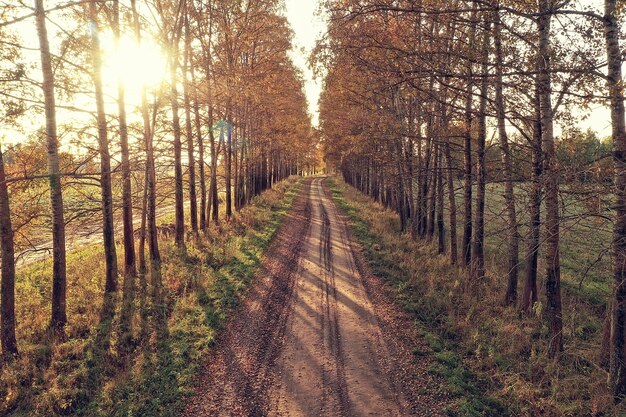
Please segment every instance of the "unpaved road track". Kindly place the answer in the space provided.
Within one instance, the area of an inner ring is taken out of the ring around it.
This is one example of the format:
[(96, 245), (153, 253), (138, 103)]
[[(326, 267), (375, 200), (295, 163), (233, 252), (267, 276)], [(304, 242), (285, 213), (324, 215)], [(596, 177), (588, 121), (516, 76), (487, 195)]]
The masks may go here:
[(369, 273), (361, 254), (354, 248), (345, 222), (323, 185), (322, 177), (306, 180), (296, 201), (273, 242), (259, 271), (254, 285), (218, 340), (198, 381), (196, 394), (188, 403), (182, 416), (401, 416), (406, 415), (439, 416), (447, 400), (438, 383), (426, 372), (428, 359), (411, 354), (420, 342), (410, 319), (388, 300), (382, 284)]

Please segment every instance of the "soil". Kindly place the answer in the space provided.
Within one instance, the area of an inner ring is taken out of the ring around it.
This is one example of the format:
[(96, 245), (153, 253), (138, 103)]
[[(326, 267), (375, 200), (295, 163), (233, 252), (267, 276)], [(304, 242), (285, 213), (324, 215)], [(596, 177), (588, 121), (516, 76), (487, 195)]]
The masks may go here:
[(345, 219), (335, 205), (323, 184), (323, 178), (309, 178), (305, 182), (292, 208), (284, 220), (257, 273), (254, 284), (218, 339), (197, 381), (196, 394), (189, 399), (182, 416), (440, 416), (450, 399), (440, 383), (427, 372), (431, 360), (426, 356), (412, 354), (417, 347), (420, 352), (428, 349), (423, 345), (412, 319), (393, 303), (388, 290), (380, 280), (371, 274), (357, 245), (352, 241)]

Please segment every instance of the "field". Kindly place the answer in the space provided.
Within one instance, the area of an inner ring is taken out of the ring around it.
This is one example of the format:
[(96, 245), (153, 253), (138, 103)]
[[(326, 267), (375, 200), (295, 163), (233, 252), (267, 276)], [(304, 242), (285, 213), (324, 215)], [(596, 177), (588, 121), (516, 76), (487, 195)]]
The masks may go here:
[[(564, 186), (560, 195), (561, 215), (561, 270), (564, 289), (573, 297), (582, 302), (590, 304), (600, 312), (604, 309), (611, 292), (612, 262), (610, 252), (612, 237), (612, 223), (608, 217), (610, 201), (597, 199), (594, 192), (591, 197), (580, 196), (570, 191)], [(485, 219), (485, 236), (486, 254), (491, 264), (499, 266), (491, 270), (494, 278), (504, 280), (506, 272), (504, 268), (507, 254), (506, 237), (507, 229), (503, 186), (491, 184), (487, 186), (487, 197)], [(527, 193), (527, 184), (515, 186), (518, 220), (522, 237), (520, 252), (521, 260), (527, 248), (524, 244), (528, 226)], [(540, 253), (539, 271), (542, 271), (543, 253)], [(460, 191), (457, 196), (457, 205), (462, 201)], [(458, 237), (463, 233), (459, 226)], [(462, 216), (462, 205), (458, 214)], [(523, 273), (523, 263), (519, 272)], [(545, 239), (542, 233), (541, 242)]]

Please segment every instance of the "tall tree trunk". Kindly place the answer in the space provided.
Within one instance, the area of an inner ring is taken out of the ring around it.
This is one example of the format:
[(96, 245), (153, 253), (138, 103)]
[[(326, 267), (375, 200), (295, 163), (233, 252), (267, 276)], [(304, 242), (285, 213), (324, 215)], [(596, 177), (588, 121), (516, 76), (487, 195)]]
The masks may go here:
[[(132, 202), (131, 175), (130, 168), (128, 138), (128, 131), (125, 100), (125, 87), (121, 77), (118, 80), (118, 104), (121, 158), (121, 167), (123, 183), (122, 197), (123, 205), (123, 225), (125, 260), (124, 268), (125, 274), (124, 282), (125, 300), (127, 288), (131, 291), (130, 295), (132, 300), (132, 289), (134, 277), (136, 274), (136, 269), (133, 227)], [(114, 0), (114, 24), (113, 28), (115, 43), (115, 49), (119, 48), (120, 36), (119, 7), (119, 0)]]
[(421, 227), (419, 235), (422, 237), (426, 236), (430, 236), (428, 231), (430, 226), (429, 217), (430, 210), (429, 209), (429, 188), (432, 176), (431, 171), (433, 163), (432, 158), (432, 141), (434, 125), (434, 119), (433, 115), (429, 115), (426, 128), (425, 144), (424, 149), (424, 159), (422, 165), (423, 178), (422, 179), (422, 187), (420, 199), (422, 203), (422, 220), (420, 221)]
[(437, 181), (438, 165), (439, 161), (437, 157), (437, 145), (434, 139), (430, 139), (432, 151), (431, 164), (428, 164), (432, 167), (429, 174), (429, 180), (430, 190), (427, 191), (429, 196), (428, 201), (428, 218), (426, 235), (429, 240), (433, 238), (435, 230), (436, 203), (437, 189)]
[[(200, 201), (200, 208), (199, 212), (200, 216), (200, 229), (204, 231), (207, 226), (207, 196), (205, 172), (204, 143), (202, 132), (200, 114), (200, 108), (198, 94), (198, 88), (194, 87), (193, 100), (193, 105), (196, 135), (197, 135), (198, 151), (198, 162), (199, 174), (200, 192), (201, 196)], [(191, 65), (191, 77), (192, 85), (197, 86), (196, 81), (194, 67), (195, 66)]]
[(550, 0), (539, 0), (539, 16), (537, 20), (539, 43), (539, 68), (538, 77), (539, 81), (543, 151), (544, 157), (545, 196), (546, 212), (546, 279), (547, 311), (550, 329), (549, 350), (549, 355), (554, 358), (563, 350), (562, 329), (562, 315), (560, 281), (559, 219), (558, 184), (558, 179), (553, 128), (553, 112), (551, 98), (550, 29), (552, 15), (551, 4)]
[[(231, 157), (233, 166), (232, 177), (234, 194), (233, 199), (234, 210), (237, 211), (238, 209), (238, 193), (239, 177), (238, 179), (239, 171), (239, 165), (238, 161), (239, 153), (238, 151), (240, 130), (234, 125), (234, 121), (233, 119), (232, 146), (232, 150)], [(239, 122), (239, 119), (236, 120)]]
[[(422, 236), (423, 222), (423, 198), (422, 191), (424, 179), (423, 141), (421, 133), (421, 128), (422, 124), (420, 119), (417, 124), (416, 130), (417, 136), (416, 144), (417, 148), (417, 164), (416, 168), (417, 174), (416, 183), (417, 189), (415, 207), (414, 234), (416, 236)], [(376, 199), (380, 202), (381, 195), (379, 187), (380, 183), (380, 177), (382, 174), (380, 170), (376, 170), (377, 186), (375, 191), (376, 195)]]
[(509, 145), (505, 122), (505, 107), (503, 93), (503, 57), (501, 37), (501, 29), (500, 14), (496, 11), (494, 14), (494, 36), (496, 63), (495, 96), (495, 104), (497, 116), (499, 140), (501, 152), (502, 170), (503, 179), (505, 186), (504, 196), (508, 218), (508, 273), (507, 288), (504, 300), (504, 305), (511, 305), (516, 303), (517, 299), (519, 253), (519, 236), (516, 213), (514, 189), (512, 179), (512, 165)]
[(142, 194), (142, 204), (140, 228), (140, 232), (138, 248), (138, 272), (141, 274), (145, 274), (147, 270), (145, 254), (145, 245), (147, 233), (147, 220), (148, 198), (149, 174), (148, 165), (146, 162), (146, 166), (144, 170), (144, 186)]
[(457, 236), (457, 212), (455, 191), (454, 184), (454, 179), (453, 162), (450, 147), (450, 142), (448, 138), (445, 144), (445, 154), (447, 165), (448, 198), (449, 204), (450, 254), (450, 262), (452, 265), (456, 265), (458, 261)]
[(538, 299), (537, 283), (538, 267), (538, 259), (540, 243), (541, 209), (543, 161), (541, 116), (539, 94), (539, 84), (537, 80), (535, 83), (534, 109), (534, 122), (532, 142), (531, 144), (532, 158), (531, 188), (529, 198), (529, 206), (530, 228), (528, 235), (528, 247), (526, 256), (525, 271), (524, 288), (520, 305), (521, 311), (526, 312)]
[[(464, 146), (464, 211), (462, 245), (462, 261), (465, 266), (469, 266), (471, 262), (472, 222), (472, 190), (473, 174), (472, 151), (472, 127), (473, 113), (472, 109), (474, 80), (472, 59), (468, 57), (466, 70), (467, 78), (466, 82), (467, 86), (467, 90), (465, 94), (465, 105)], [(474, 47), (476, 34), (476, 7), (474, 4), (470, 19), (469, 48), (468, 54), (472, 53), (471, 49)]]
[(210, 176), (208, 198), (206, 217), (208, 222), (210, 218), (216, 226), (219, 222), (219, 205), (217, 183), (217, 159), (219, 153), (215, 143), (214, 124), (213, 98), (212, 83), (212, 47), (211, 47), (213, 28), (213, 2), (210, 0), (207, 3), (207, 10), (203, 13), (208, 13), (208, 24), (204, 24), (200, 18), (204, 14), (199, 12), (196, 14), (198, 27), (204, 36), (199, 36), (202, 46), (206, 76), (208, 117), (208, 124), (210, 152)]
[[(146, 87), (144, 86), (141, 91), (141, 111), (143, 123), (143, 136), (146, 155), (146, 200), (147, 206), (146, 215), (151, 273), (153, 282), (157, 281), (160, 277), (160, 264), (161, 260), (157, 237), (156, 218), (156, 176), (154, 156), (152, 128), (147, 97)], [(133, 19), (136, 42), (141, 45), (141, 31), (139, 15), (136, 9), (136, 0), (131, 0), (131, 5), (133, 13)], [(156, 115), (156, 102), (154, 111)], [(143, 276), (141, 281), (145, 282)], [(145, 297), (144, 293), (141, 297)]]
[(43, 81), (42, 86), (44, 97), (44, 105), (46, 122), (47, 158), (51, 200), (52, 224), (53, 265), (52, 276), (52, 304), (50, 328), (57, 334), (62, 335), (67, 321), (66, 308), (66, 257), (64, 212), (59, 162), (56, 117), (56, 108), (54, 88), (54, 82), (49, 44), (46, 26), (46, 19), (43, 0), (35, 0), (35, 12), (37, 31), (40, 47), (42, 74)]
[(606, 41), (608, 72), (608, 84), (611, 108), (614, 171), (615, 201), (616, 218), (614, 226), (613, 243), (614, 260), (613, 283), (613, 295), (611, 305), (610, 355), (609, 370), (609, 382), (615, 401), (621, 401), (626, 395), (626, 354), (624, 342), (626, 335), (626, 185), (626, 131), (622, 71), (622, 56), (619, 41), (619, 29), (617, 13), (617, 0), (605, 0), (604, 32)]
[[(183, 88), (185, 112), (188, 162), (189, 188), (190, 210), (190, 222), (193, 234), (197, 234), (198, 230), (198, 219), (197, 207), (196, 184), (195, 163), (194, 148), (194, 138), (191, 117), (191, 103), (189, 91), (189, 86), (188, 73), (191, 49), (191, 36), (188, 15), (188, 10), (185, 10), (184, 20), (185, 24), (184, 56), (183, 77)], [(195, 85), (192, 87), (195, 89)]]
[[(131, 180), (128, 139), (128, 130), (126, 118), (125, 93), (125, 85), (120, 76), (118, 80), (118, 108), (121, 155), (122, 187), (123, 226), (124, 256), (123, 298), (120, 319), (120, 328), (122, 344), (127, 345), (131, 334), (132, 309), (134, 294), (135, 278), (137, 274), (135, 256)], [(119, 48), (120, 36), (119, 5), (119, 0), (114, 0), (113, 7), (114, 13), (113, 26), (115, 49)]]
[(445, 253), (446, 248), (445, 241), (444, 206), (444, 191), (443, 160), (442, 155), (443, 155), (441, 143), (437, 143), (437, 158), (438, 162), (437, 179), (437, 219), (436, 221), (437, 225), (438, 245), (438, 253), (441, 254)]
[(236, 210), (240, 210), (246, 203), (246, 171), (249, 165), (248, 144), (248, 136), (249, 134), (248, 127), (249, 129), (247, 116), (248, 118), (247, 102), (244, 107), (244, 113), (241, 122), (241, 127), (239, 141), (239, 171), (237, 184), (238, 184), (236, 195), (237, 195), (237, 200)]
[[(217, 182), (217, 161), (218, 155), (216, 147), (214, 130), (213, 129), (214, 119), (211, 98), (209, 98), (209, 124), (210, 126), (209, 131), (210, 145), (211, 167), (210, 185), (209, 194), (210, 201), (209, 208), (212, 209), (211, 216), (212, 221), (216, 226), (219, 222), (219, 204)], [(211, 92), (209, 87), (209, 97), (211, 97)]]
[[(89, 4), (89, 13), (92, 29), (91, 57), (97, 110), (97, 125), (101, 172), (100, 176), (101, 188), (101, 200), (103, 216), (103, 237), (105, 257), (105, 296), (113, 297), (117, 290), (117, 258), (114, 234), (113, 215), (113, 206), (110, 158), (107, 127), (102, 80), (102, 67), (99, 34), (99, 27), (97, 17), (96, 3), (92, 1)], [(112, 314), (112, 310), (107, 313)]]
[(489, 23), (488, 21), (483, 33), (481, 61), (482, 65), (481, 72), (482, 78), (480, 92), (480, 99), (478, 120), (477, 151), (477, 183), (475, 209), (475, 215), (471, 257), (470, 278), (473, 281), (483, 278), (485, 274), (484, 263), (484, 222), (486, 175), (485, 146), (486, 140), (486, 108), (488, 97), (488, 67), (490, 36), (489, 30)]
[(0, 254), (1, 266), (0, 291), (0, 336), (3, 356), (5, 360), (9, 360), (18, 354), (18, 350), (15, 333), (16, 324), (15, 315), (15, 265), (13, 231), (11, 220), (9, 198), (6, 174), (5, 173), (2, 150), (0, 148)]
[(184, 214), (183, 179), (181, 156), (182, 149), (178, 99), (177, 78), (178, 57), (177, 39), (172, 40), (172, 56), (170, 60), (170, 77), (171, 81), (170, 90), (170, 99), (172, 110), (172, 119), (174, 138), (174, 160), (175, 182), (175, 243), (180, 248), (184, 248)]
[(227, 129), (225, 149), (226, 158), (225, 165), (225, 184), (226, 192), (225, 196), (226, 200), (226, 221), (230, 221), (232, 217), (232, 144), (232, 119), (230, 116), (230, 105), (229, 103), (227, 113)]

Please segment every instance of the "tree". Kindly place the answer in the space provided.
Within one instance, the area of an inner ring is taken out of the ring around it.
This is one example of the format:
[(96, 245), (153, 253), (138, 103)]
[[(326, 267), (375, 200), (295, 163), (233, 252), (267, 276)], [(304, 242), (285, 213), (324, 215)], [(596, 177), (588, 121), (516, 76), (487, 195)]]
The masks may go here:
[(485, 274), (484, 259), (484, 225), (486, 174), (485, 148), (486, 144), (486, 120), (487, 116), (486, 111), (487, 106), (489, 81), (488, 80), (489, 73), (488, 66), (490, 42), (489, 24), (488, 17), (485, 17), (486, 28), (484, 29), (482, 41), (480, 101), (478, 119), (477, 154), (477, 188), (475, 209), (474, 231), (472, 245), (472, 252), (470, 270), (470, 279), (473, 281), (483, 278)]
[(552, 357), (556, 357), (563, 350), (562, 331), (562, 315), (560, 282), (559, 217), (558, 182), (558, 174), (556, 165), (555, 142), (554, 138), (551, 76), (550, 28), (553, 11), (549, 0), (539, 0), (539, 15), (537, 19), (538, 41), (538, 72), (537, 77), (538, 81), (544, 166), (546, 213), (546, 275), (547, 309), (550, 329), (549, 352)]
[(531, 178), (531, 190), (529, 196), (530, 227), (525, 266), (525, 277), (524, 286), (520, 308), (523, 311), (527, 311), (538, 300), (537, 283), (538, 258), (539, 254), (540, 242), (541, 209), (542, 191), (543, 156), (542, 153), (542, 135), (541, 114), (539, 97), (539, 84), (537, 79), (534, 83), (534, 94), (533, 101), (534, 107), (533, 124), (533, 128), (530, 146), (531, 146), (531, 163), (532, 167)]
[[(137, 274), (135, 255), (131, 179), (131, 173), (129, 156), (128, 133), (125, 97), (125, 87), (123, 81), (119, 76), (118, 83), (118, 108), (121, 157), (122, 185), (123, 232), (124, 256), (123, 298), (120, 323), (122, 338), (127, 340), (130, 336), (130, 324), (132, 317), (132, 307), (134, 296), (135, 278)], [(113, 26), (115, 49), (119, 49), (120, 37), (120, 19), (119, 0), (113, 0)]]
[(35, 17), (40, 48), (42, 74), (43, 78), (42, 86), (44, 97), (44, 104), (46, 123), (46, 130), (47, 146), (52, 218), (53, 273), (52, 282), (52, 313), (50, 327), (57, 335), (62, 335), (67, 321), (66, 308), (66, 259), (65, 236), (65, 225), (60, 170), (59, 163), (55, 97), (54, 86), (54, 78), (52, 70), (52, 60), (46, 26), (46, 18), (43, 0), (35, 0)]
[(611, 305), (610, 358), (610, 365), (609, 382), (615, 400), (621, 400), (626, 394), (626, 353), (624, 344), (626, 335), (626, 188), (626, 129), (623, 88), (622, 68), (622, 59), (619, 41), (618, 13), (616, 0), (605, 0), (604, 29), (606, 44), (608, 68), (608, 86), (610, 101), (612, 129), (615, 201), (616, 218), (613, 235), (613, 249), (615, 258), (613, 276), (613, 292)]
[(93, 0), (89, 2), (89, 18), (92, 26), (91, 37), (91, 57), (97, 112), (98, 145), (100, 158), (100, 167), (101, 201), (103, 221), (103, 238), (106, 268), (105, 277), (105, 297), (112, 297), (117, 291), (117, 258), (114, 233), (113, 214), (113, 204), (110, 157), (108, 139), (108, 130), (104, 102), (104, 95), (102, 83), (102, 66), (100, 46), (97, 6)]
[(15, 315), (15, 261), (13, 233), (9, 203), (9, 197), (6, 173), (5, 172), (2, 150), (0, 148), (0, 258), (1, 262), (0, 297), (1, 306), (0, 315), (0, 339), (2, 348), (2, 352), (5, 360), (9, 360), (18, 354), (18, 350), (15, 333), (16, 324)]
[(171, 76), (170, 83), (170, 99), (172, 111), (172, 118), (174, 142), (174, 159), (175, 181), (175, 237), (176, 243), (180, 248), (184, 248), (184, 212), (183, 189), (183, 180), (181, 156), (182, 148), (178, 98), (177, 79), (178, 57), (178, 45), (177, 32), (175, 31), (172, 36), (172, 46), (173, 52), (170, 61), (170, 72)]
[[(156, 215), (156, 177), (153, 136), (153, 130), (149, 112), (146, 87), (141, 88), (141, 111), (143, 126), (143, 133), (144, 145), (146, 156), (146, 195), (145, 199), (147, 212), (146, 217), (148, 236), (152, 282), (160, 282), (160, 266), (161, 260), (157, 234)], [(140, 46), (142, 39), (141, 32), (140, 17), (136, 7), (136, 0), (131, 0), (131, 5), (133, 17), (133, 24), (136, 42)]]
[(504, 193), (506, 207), (508, 218), (508, 232), (509, 236), (508, 241), (508, 282), (504, 300), (504, 305), (511, 305), (516, 303), (517, 299), (519, 253), (519, 236), (516, 211), (514, 189), (512, 179), (513, 175), (512, 168), (511, 155), (508, 136), (506, 130), (506, 119), (503, 88), (503, 56), (501, 34), (501, 20), (500, 11), (496, 10), (494, 14), (493, 37), (494, 37), (495, 55), (496, 60), (495, 67), (496, 74), (495, 83), (495, 104), (496, 109), (498, 134), (501, 153), (502, 167), (502, 173), (505, 189)]
[[(473, 116), (472, 106), (473, 100), (473, 88), (474, 80), (472, 59), (466, 59), (467, 88), (465, 99), (464, 151), (464, 160), (465, 164), (464, 181), (464, 225), (462, 243), (463, 262), (467, 266), (471, 265), (471, 260), (472, 224), (472, 190), (473, 174), (472, 151), (472, 137), (471, 133)], [(475, 44), (476, 32), (476, 6), (474, 5), (471, 13), (470, 22), (470, 31), (468, 49), (470, 55)]]
[(189, 192), (190, 208), (190, 220), (192, 231), (196, 235), (198, 231), (198, 219), (197, 208), (196, 185), (195, 162), (194, 151), (195, 145), (191, 117), (191, 100), (189, 90), (189, 81), (188, 77), (191, 48), (191, 34), (189, 20), (189, 13), (186, 1), (185, 3), (184, 20), (184, 59), (183, 72), (184, 76), (183, 80), (185, 116), (185, 120), (188, 160)]

